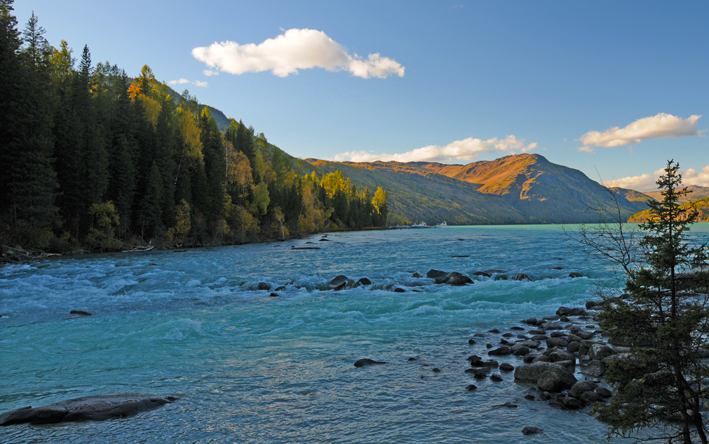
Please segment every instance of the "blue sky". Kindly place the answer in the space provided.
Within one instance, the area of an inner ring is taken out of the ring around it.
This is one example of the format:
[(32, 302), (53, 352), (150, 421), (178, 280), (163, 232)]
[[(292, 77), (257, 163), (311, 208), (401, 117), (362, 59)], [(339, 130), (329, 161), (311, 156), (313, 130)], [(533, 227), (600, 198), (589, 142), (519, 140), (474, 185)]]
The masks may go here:
[(15, 12), (22, 27), (34, 9), (53, 46), (65, 38), (77, 56), (88, 43), (94, 63), (108, 60), (135, 76), (146, 63), (161, 81), (188, 81), (174, 86), (179, 92), (187, 88), (201, 100), (265, 133), (270, 142), (301, 158), (431, 160), (458, 163), (491, 159), (518, 152), (537, 152), (557, 163), (580, 169), (590, 177), (644, 190), (653, 189), (654, 174), (670, 157), (680, 162), (687, 182), (709, 186), (709, 139), (704, 137), (709, 126), (709, 25), (709, 2), (611, 1), (389, 1), (385, 2), (279, 1), (148, 1), (22, 0), (15, 3)]

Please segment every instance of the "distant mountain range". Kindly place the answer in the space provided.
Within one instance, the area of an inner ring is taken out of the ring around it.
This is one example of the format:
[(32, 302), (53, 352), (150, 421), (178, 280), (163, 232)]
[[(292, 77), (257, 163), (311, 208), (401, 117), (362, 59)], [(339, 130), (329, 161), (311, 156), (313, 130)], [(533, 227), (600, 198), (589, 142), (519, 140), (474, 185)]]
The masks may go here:
[[(425, 221), (430, 224), (446, 221), (450, 224), (570, 223), (595, 222), (608, 219), (593, 209), (614, 204), (609, 189), (590, 179), (580, 171), (550, 162), (539, 154), (509, 155), (492, 161), (480, 161), (464, 165), (418, 162), (373, 162), (369, 163), (341, 162), (307, 159), (299, 164), (307, 170), (317, 170), (320, 174), (340, 170), (359, 187), (381, 185), (389, 193), (389, 210), (413, 222)], [(647, 209), (646, 201), (650, 195), (632, 190), (614, 188), (623, 219)]]
[[(684, 204), (693, 201), (695, 201), (709, 197), (709, 187), (698, 186), (694, 185), (691, 185), (686, 187), (691, 193), (679, 199), (680, 203)], [(656, 200), (661, 200), (662, 198), (661, 191), (653, 191), (651, 192), (645, 192), (644, 194)]]

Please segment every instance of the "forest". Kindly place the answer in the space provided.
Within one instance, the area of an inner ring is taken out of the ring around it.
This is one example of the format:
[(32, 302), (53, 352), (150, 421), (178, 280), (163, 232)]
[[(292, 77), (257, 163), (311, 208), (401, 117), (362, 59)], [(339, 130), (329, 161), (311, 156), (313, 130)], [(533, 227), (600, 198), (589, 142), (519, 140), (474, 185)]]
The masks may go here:
[(137, 78), (129, 78), (124, 70), (107, 62), (93, 65), (88, 45), (77, 59), (65, 40), (55, 49), (44, 37), (45, 32), (34, 13), (21, 33), (12, 11), (13, 0), (0, 0), (2, 8), (0, 20), (0, 115), (0, 243), (63, 253), (82, 249), (90, 251), (115, 251), (136, 246), (178, 247), (233, 244), (292, 237), (327, 230), (343, 230), (385, 226), (387, 219), (387, 192), (380, 187), (372, 194), (368, 188), (360, 190), (339, 171), (318, 175), (316, 171), (305, 171), (300, 164), (242, 121), (231, 120), (223, 132), (208, 109), (186, 90), (178, 95), (156, 77), (146, 64)]

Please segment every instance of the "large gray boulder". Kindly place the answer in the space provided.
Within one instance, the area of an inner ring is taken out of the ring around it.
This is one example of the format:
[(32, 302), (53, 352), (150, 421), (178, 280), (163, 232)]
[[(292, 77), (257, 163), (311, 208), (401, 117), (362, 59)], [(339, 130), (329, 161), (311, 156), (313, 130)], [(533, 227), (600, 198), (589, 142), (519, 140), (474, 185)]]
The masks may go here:
[(602, 344), (593, 344), (590, 349), (588, 355), (594, 360), (602, 360), (614, 354), (614, 352), (609, 346)]
[(548, 370), (557, 368), (570, 373), (572, 373), (560, 364), (540, 361), (536, 361), (531, 364), (525, 364), (516, 367), (514, 375), (516, 381), (531, 382), (536, 383), (543, 373)]
[(549, 358), (550, 362), (571, 361), (575, 361), (575, 357), (573, 354), (563, 350), (555, 350), (549, 354)]
[(605, 372), (605, 365), (603, 361), (593, 360), (586, 365), (581, 371), (584, 374), (594, 377), (601, 377)]
[(514, 375), (516, 381), (532, 382), (536, 383), (540, 390), (557, 393), (572, 386), (576, 381), (572, 371), (562, 365), (557, 363), (543, 362), (539, 361), (531, 364), (527, 364), (516, 367)]
[(448, 274), (449, 273), (444, 271), (432, 269), (427, 272), (426, 276), (429, 278), (435, 279), (444, 276)]
[(572, 386), (569, 391), (569, 395), (575, 398), (580, 399), (584, 393), (591, 391), (592, 393), (595, 389), (595, 386), (587, 381), (579, 381)]
[(562, 306), (556, 311), (556, 315), (559, 316), (583, 316), (588, 314), (585, 309), (581, 308), (571, 308)]
[(0, 426), (25, 423), (40, 424), (47, 424), (65, 422), (94, 421), (131, 416), (143, 411), (152, 410), (179, 399), (173, 396), (159, 396), (143, 394), (117, 394), (115, 395), (102, 395), (78, 398), (40, 407), (32, 408), (31, 406), (8, 412), (0, 416)]
[(566, 368), (562, 367), (551, 367), (543, 372), (537, 381), (537, 385), (540, 390), (552, 393), (558, 393), (564, 390), (571, 388), (577, 381), (573, 373)]

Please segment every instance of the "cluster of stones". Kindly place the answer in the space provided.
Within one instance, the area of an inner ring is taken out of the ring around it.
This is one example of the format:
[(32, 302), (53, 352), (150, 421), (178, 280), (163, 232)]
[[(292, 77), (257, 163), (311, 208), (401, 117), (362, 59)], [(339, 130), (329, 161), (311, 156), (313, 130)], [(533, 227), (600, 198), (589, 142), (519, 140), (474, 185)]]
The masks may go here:
[[(445, 284), (453, 286), (461, 286), (470, 285), (475, 283), (470, 277), (462, 273), (455, 271), (444, 271), (432, 269), (427, 272), (426, 277), (433, 280), (435, 284)], [(369, 279), (365, 277), (355, 281), (344, 275), (338, 275), (328, 283), (327, 288), (332, 291), (337, 291), (364, 286), (373, 284)], [(523, 274), (501, 275), (502, 270), (477, 271), (473, 274), (477, 276), (490, 277), (495, 276), (495, 280), (531, 280), (530, 276)], [(267, 291), (271, 290), (271, 285), (265, 282), (260, 282), (254, 289)], [(275, 297), (279, 296), (277, 292), (286, 289), (285, 285), (275, 289), (269, 296)], [(406, 290), (400, 287), (395, 287), (392, 291), (400, 293), (406, 292)], [(578, 277), (582, 275), (577, 273), (571, 273), (569, 277)], [(412, 277), (417, 278), (423, 277), (418, 273), (413, 273)]]
[[(611, 347), (604, 340), (597, 325), (588, 323), (596, 317), (587, 311), (599, 308), (600, 303), (588, 302), (585, 308), (560, 307), (554, 316), (541, 319), (530, 318), (521, 322), (530, 326), (526, 334), (523, 327), (515, 326), (502, 335), (498, 346), (487, 344), (488, 356), (498, 358), (512, 356), (522, 359), (524, 363), (515, 367), (508, 363), (490, 359), (485, 360), (476, 354), (468, 357), (471, 368), (465, 371), (479, 380), (488, 379), (497, 382), (504, 381), (502, 374), (514, 372), (515, 383), (533, 385), (535, 394), (530, 393), (524, 397), (532, 402), (538, 397), (553, 407), (572, 410), (580, 409), (611, 397), (612, 393), (600, 379), (611, 360), (621, 358), (630, 350), (625, 347)], [(466, 388), (470, 391), (477, 389), (476, 385), (470, 385)], [(498, 328), (487, 333), (500, 334)], [(485, 337), (489, 335), (477, 333), (475, 337)], [(578, 373), (583, 376), (585, 380), (577, 380)], [(469, 339), (471, 345), (476, 343), (476, 339)], [(499, 369), (500, 373), (491, 373), (495, 369)]]

